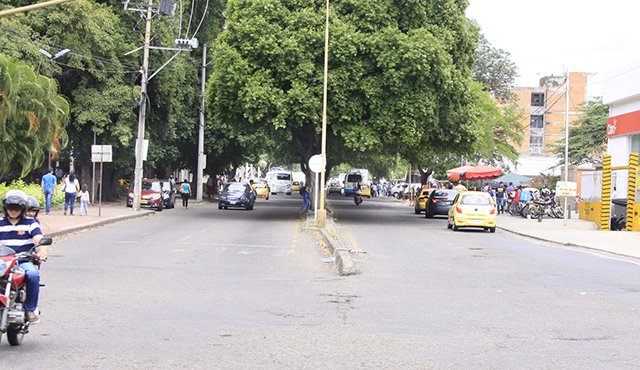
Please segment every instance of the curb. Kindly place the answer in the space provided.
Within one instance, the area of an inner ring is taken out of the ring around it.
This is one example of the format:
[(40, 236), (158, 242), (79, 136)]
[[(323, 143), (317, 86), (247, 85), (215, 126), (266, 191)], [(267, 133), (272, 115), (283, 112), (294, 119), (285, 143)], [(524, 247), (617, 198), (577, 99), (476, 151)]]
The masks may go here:
[(128, 215), (121, 216), (117, 216), (89, 223), (66, 228), (46, 234), (47, 237), (58, 237), (73, 233), (94, 227), (101, 226), (126, 220), (136, 218), (142, 217), (154, 214), (154, 212), (146, 211), (140, 211), (139, 213), (135, 213)]
[(535, 236), (529, 235), (524, 233), (511, 230), (500, 226), (495, 227), (499, 229), (513, 234), (532, 239), (549, 243), (551, 243), (565, 247), (577, 249), (583, 249), (596, 252), (603, 254), (615, 256), (619, 257), (630, 258), (636, 260), (640, 260), (640, 258), (632, 256), (625, 254), (613, 252), (596, 248), (586, 246), (569, 242), (560, 242)]
[(324, 228), (320, 228), (319, 231), (324, 240), (327, 244), (332, 256), (335, 258), (335, 263), (338, 271), (341, 276), (353, 275), (357, 273), (356, 269), (350, 254), (348, 250), (342, 247), (339, 242), (328, 234)]
[[(326, 242), (331, 253), (335, 260), (336, 268), (341, 276), (355, 275), (358, 272), (348, 249), (342, 246), (337, 238), (335, 238), (328, 234), (325, 226), (324, 228), (319, 228), (320, 234)], [(326, 202), (326, 208), (331, 214), (331, 221), (335, 222), (333, 217), (334, 213), (329, 207), (329, 202)]]

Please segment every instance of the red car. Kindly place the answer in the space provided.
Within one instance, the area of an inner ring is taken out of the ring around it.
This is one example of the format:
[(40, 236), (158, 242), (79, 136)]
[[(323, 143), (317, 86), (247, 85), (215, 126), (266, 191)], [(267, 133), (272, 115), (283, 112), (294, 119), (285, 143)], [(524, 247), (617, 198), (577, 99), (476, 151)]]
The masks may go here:
[[(161, 181), (157, 179), (142, 179), (142, 186), (140, 203), (141, 207), (146, 207), (155, 209), (157, 211), (162, 211), (164, 206), (162, 187)], [(132, 207), (134, 194), (133, 193), (133, 188), (131, 188), (127, 200), (127, 207)]]

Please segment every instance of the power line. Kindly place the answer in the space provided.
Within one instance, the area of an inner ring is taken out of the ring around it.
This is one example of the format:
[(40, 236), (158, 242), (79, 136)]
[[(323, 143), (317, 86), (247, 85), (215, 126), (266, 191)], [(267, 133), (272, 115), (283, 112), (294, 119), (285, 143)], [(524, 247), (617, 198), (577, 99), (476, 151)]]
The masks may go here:
[(208, 9), (209, 4), (209, 0), (207, 0), (205, 6), (205, 8), (200, 21), (192, 37), (194, 39), (199, 30), (206, 16)]
[(640, 65), (637, 65), (630, 69), (615, 75), (611, 76), (608, 77), (608, 78), (590, 83), (591, 86), (600, 84), (605, 82), (616, 78), (626, 74), (633, 71), (637, 69), (640, 69)]

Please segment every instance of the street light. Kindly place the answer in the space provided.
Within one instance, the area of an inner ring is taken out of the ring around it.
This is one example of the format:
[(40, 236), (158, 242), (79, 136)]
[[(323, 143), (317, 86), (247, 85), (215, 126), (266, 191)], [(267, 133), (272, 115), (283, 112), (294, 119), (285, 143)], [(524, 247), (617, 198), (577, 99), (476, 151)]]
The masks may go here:
[(53, 61), (63, 56), (69, 52), (70, 52), (70, 49), (66, 48), (59, 51), (59, 52), (52, 56), (50, 53), (43, 49), (39, 49), (39, 52), (49, 59), (53, 64)]
[[(58, 51), (55, 55), (51, 55), (50, 53), (43, 49), (39, 49), (39, 52), (43, 55), (49, 60), (51, 64), (50, 71), (50, 76), (52, 79), (53, 75), (53, 68), (55, 61), (56, 60), (67, 54), (71, 50), (67, 48)], [(48, 156), (48, 168), (51, 168), (51, 151), (49, 151)], [(73, 157), (72, 156), (71, 161), (73, 161)]]

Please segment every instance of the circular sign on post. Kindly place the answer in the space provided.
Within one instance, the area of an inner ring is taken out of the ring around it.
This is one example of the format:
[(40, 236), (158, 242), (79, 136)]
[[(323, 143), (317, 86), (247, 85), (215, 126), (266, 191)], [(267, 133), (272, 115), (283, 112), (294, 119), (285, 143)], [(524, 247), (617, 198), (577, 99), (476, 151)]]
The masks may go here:
[(310, 169), (315, 173), (319, 173), (323, 171), (325, 168), (325, 163), (324, 158), (320, 155), (318, 154), (311, 157), (308, 164)]

